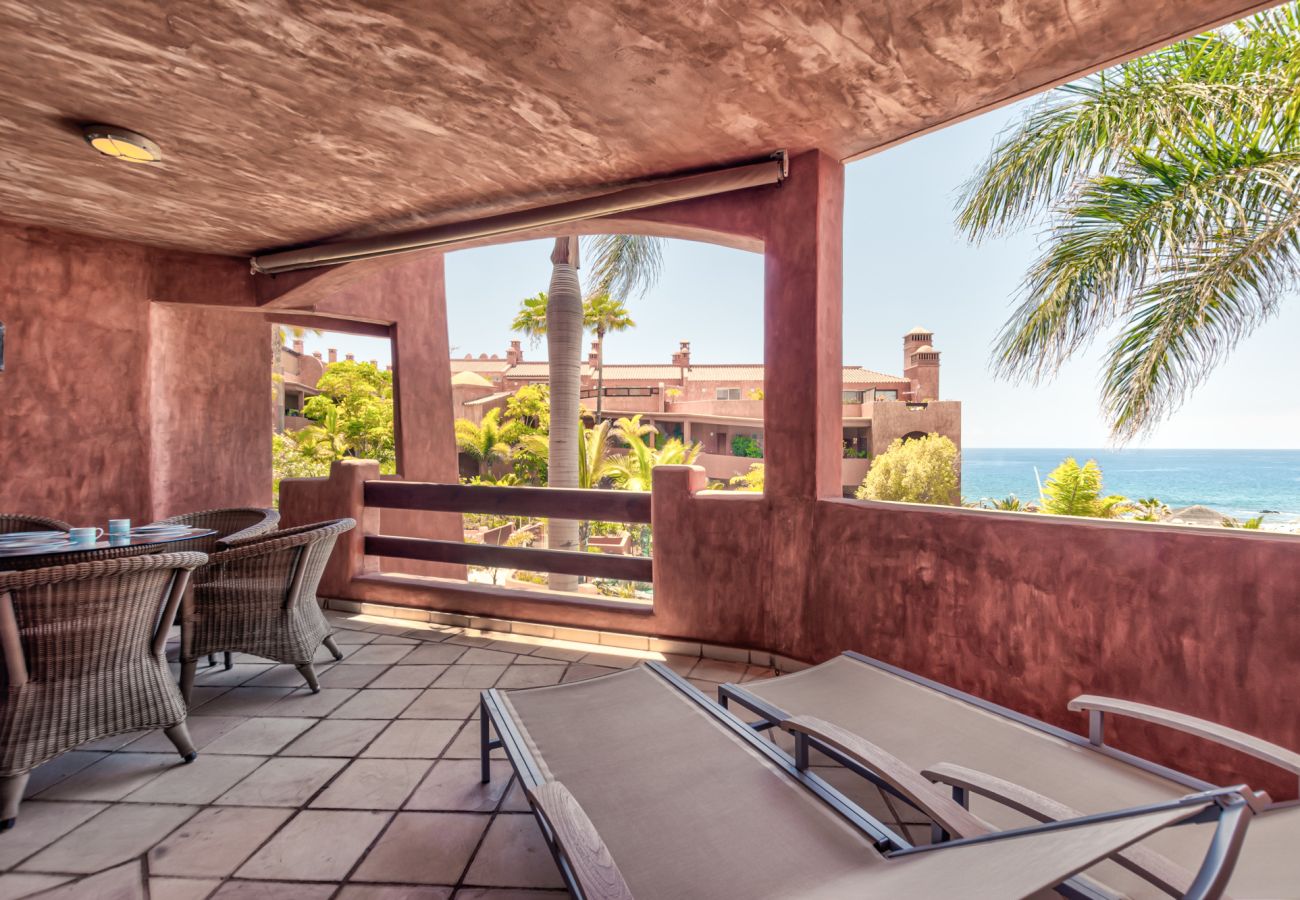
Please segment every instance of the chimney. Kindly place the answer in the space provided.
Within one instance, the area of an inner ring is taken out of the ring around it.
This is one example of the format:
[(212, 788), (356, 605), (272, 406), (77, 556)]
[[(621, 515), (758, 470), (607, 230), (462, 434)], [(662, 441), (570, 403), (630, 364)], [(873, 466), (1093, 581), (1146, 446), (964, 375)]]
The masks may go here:
[(346, 361), (351, 362), (355, 362), (354, 354), (348, 353), (350, 354), (346, 354)]
[(391, 364), (387, 364), (385, 367), (385, 371), (390, 372), (392, 372), (393, 368)]
[(690, 341), (681, 341), (679, 344), (679, 349), (672, 357), (672, 365), (679, 367), (690, 367)]
[(512, 340), (506, 355), (506, 359), (509, 365), (517, 365), (523, 361), (522, 345), (520, 340)]
[(588, 365), (594, 369), (598, 364), (598, 343), (594, 340), (590, 346), (587, 362)]
[(319, 351), (314, 351), (312, 355), (317, 361), (323, 361), (322, 353)]
[(377, 360), (372, 359), (371, 361), (370, 359), (370, 365), (371, 365), (377, 369), (378, 365)]
[(332, 364), (337, 362), (337, 350), (334, 348), (328, 348), (328, 362)]
[(910, 399), (919, 402), (939, 399), (939, 383), (940, 353), (933, 348), (934, 334), (931, 330), (917, 327), (904, 336), (904, 376), (910, 383)]
[(293, 350), (296, 354), (301, 355), (304, 353), (304, 343), (302, 339), (295, 339), (292, 343)]

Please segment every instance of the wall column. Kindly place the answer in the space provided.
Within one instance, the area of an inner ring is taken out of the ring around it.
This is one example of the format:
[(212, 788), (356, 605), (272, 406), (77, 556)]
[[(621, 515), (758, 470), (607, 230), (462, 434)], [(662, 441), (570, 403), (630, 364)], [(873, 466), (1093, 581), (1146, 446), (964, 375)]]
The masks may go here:
[[(316, 311), (360, 316), (393, 322), (391, 333), (394, 379), (394, 407), (399, 476), (408, 481), (458, 483), (446, 308), (443, 255), (435, 252), (410, 254), (408, 259), (364, 276), (315, 306)], [(464, 539), (460, 514), (385, 509), (382, 514), (382, 531), (391, 534), (458, 541)], [(384, 571), (465, 578), (465, 566), (387, 559), (382, 564)]]
[(843, 165), (820, 151), (810, 151), (791, 160), (789, 178), (771, 195), (767, 217), (764, 314), (766, 376), (764, 394), (766, 494), (774, 499), (840, 497), (842, 354), (842, 261)]

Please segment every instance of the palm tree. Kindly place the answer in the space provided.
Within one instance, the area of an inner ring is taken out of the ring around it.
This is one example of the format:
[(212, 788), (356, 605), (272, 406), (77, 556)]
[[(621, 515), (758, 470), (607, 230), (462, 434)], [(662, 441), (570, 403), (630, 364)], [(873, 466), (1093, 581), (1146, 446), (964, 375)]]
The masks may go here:
[(331, 405), (320, 420), (298, 431), (295, 437), (301, 454), (311, 459), (332, 461), (342, 459), (349, 455), (353, 449), (337, 409)]
[(480, 424), (476, 424), (466, 419), (458, 419), (455, 424), (455, 435), (459, 452), (473, 459), (478, 464), (480, 478), (488, 476), (493, 463), (509, 459), (511, 454), (511, 445), (508, 439), (511, 423), (502, 424), (500, 419), (501, 411), (498, 407), (485, 414)]
[(1291, 3), (1052, 91), (1005, 134), (965, 188), (958, 212), (958, 227), (975, 239), (1049, 222), (1042, 253), (1026, 275), (1019, 304), (996, 341), (993, 366), (1004, 376), (1038, 382), (1053, 375), (1069, 358), (1110, 327), (1121, 325), (1104, 361), (1102, 403), (1114, 436), (1122, 440), (1141, 434), (1172, 413), (1244, 337), (1277, 312), (1283, 298), (1300, 280), (1300, 13)]
[[(547, 484), (560, 488), (578, 487), (578, 448), (574, 443), (578, 435), (572, 424), (579, 422), (579, 398), (581, 382), (581, 340), (583, 329), (582, 293), (578, 282), (579, 244), (577, 237), (557, 237), (551, 256), (552, 275), (546, 303), (545, 328), (548, 344), (549, 379), (553, 427)], [(644, 292), (657, 278), (661, 260), (660, 239), (634, 236), (602, 236), (593, 242), (595, 293), (608, 293), (616, 290), (623, 296), (630, 296), (635, 289)], [(576, 549), (579, 542), (578, 525), (576, 521), (552, 519), (548, 529), (548, 545), (554, 549)], [(576, 590), (577, 576), (551, 574), (549, 585), (556, 590)]]
[(1119, 514), (1132, 508), (1130, 501), (1119, 495), (1102, 495), (1102, 472), (1095, 460), (1089, 460), (1081, 467), (1073, 457), (1066, 459), (1050, 474), (1043, 485), (1040, 512), (1051, 514), (1103, 518), (1114, 518)]
[(609, 293), (600, 293), (589, 296), (584, 305), (584, 325), (596, 334), (597, 384), (595, 416), (599, 421), (603, 405), (603, 342), (606, 334), (610, 332), (622, 332), (634, 327), (636, 323), (631, 318), (623, 301), (613, 298)]
[(579, 423), (580, 432), (579, 445), (579, 487), (591, 489), (597, 488), (608, 478), (619, 478), (624, 472), (617, 459), (610, 454), (610, 422), (602, 421), (589, 428), (583, 423)]
[(540, 292), (534, 296), (524, 298), (521, 302), (520, 308), (511, 324), (511, 331), (525, 335), (529, 340), (531, 346), (536, 347), (546, 332), (546, 313), (548, 301), (547, 292)]
[(657, 430), (653, 426), (641, 424), (639, 414), (629, 418), (620, 418), (614, 425), (614, 435), (628, 446), (628, 452), (617, 460), (620, 485), (628, 490), (647, 491), (652, 490), (653, 470), (660, 465), (691, 465), (702, 451), (702, 445), (698, 443), (687, 446), (678, 438), (671, 438), (656, 449), (653, 439), (647, 443), (646, 437), (657, 434)]
[[(611, 422), (604, 421), (591, 428), (579, 420), (578, 455), (578, 487), (582, 489), (597, 489), (607, 479), (619, 479), (623, 471), (615, 457), (610, 454), (611, 445), (610, 436)], [(550, 457), (550, 435), (534, 433), (522, 436), (518, 447), (544, 461), (549, 465)]]

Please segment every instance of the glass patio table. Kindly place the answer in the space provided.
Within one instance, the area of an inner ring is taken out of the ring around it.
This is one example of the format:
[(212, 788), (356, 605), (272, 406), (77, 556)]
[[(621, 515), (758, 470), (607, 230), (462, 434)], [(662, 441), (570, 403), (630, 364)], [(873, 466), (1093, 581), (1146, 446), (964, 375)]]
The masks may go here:
[(174, 529), (159, 533), (133, 532), (128, 536), (109, 536), (94, 542), (78, 542), (54, 539), (50, 542), (8, 547), (0, 543), (0, 570), (25, 569), (117, 558), (166, 551), (169, 545), (215, 535), (215, 530), (179, 526)]

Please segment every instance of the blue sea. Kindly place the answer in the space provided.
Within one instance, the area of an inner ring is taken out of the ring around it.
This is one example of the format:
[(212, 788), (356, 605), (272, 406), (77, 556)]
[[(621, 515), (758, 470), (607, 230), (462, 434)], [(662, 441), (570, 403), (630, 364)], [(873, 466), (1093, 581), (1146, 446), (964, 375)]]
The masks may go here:
[(1043, 479), (1068, 455), (1081, 462), (1094, 458), (1103, 470), (1105, 492), (1136, 498), (1156, 497), (1172, 508), (1201, 504), (1237, 518), (1248, 518), (1269, 511), (1265, 524), (1300, 521), (1300, 450), (1256, 450), (1040, 449), (963, 448), (962, 454), (962, 493), (965, 500), (998, 499), (1013, 494), (1029, 502), (1039, 497), (1034, 468)]

